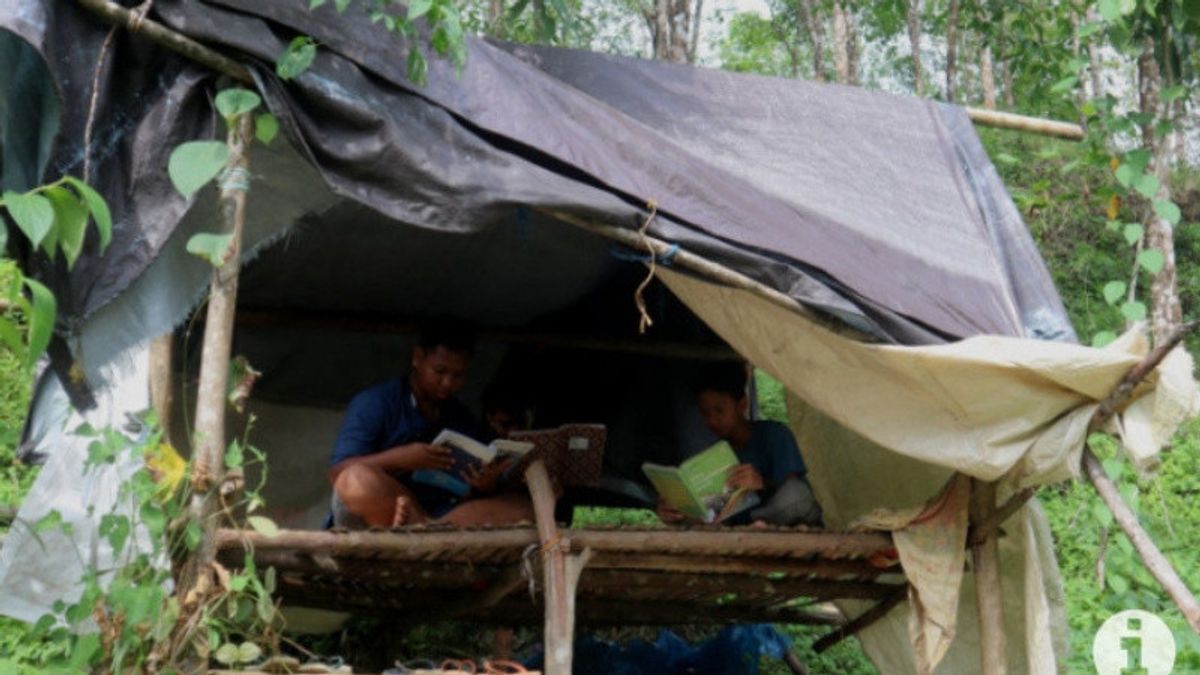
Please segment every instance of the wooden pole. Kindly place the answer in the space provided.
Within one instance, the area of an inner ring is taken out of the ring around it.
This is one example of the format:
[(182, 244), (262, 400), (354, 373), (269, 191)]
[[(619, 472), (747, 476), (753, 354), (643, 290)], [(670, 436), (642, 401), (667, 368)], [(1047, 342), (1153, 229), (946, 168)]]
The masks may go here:
[(854, 619), (819, 639), (813, 643), (812, 648), (814, 652), (821, 653), (849, 637), (855, 635), (884, 617), (897, 605), (907, 597), (907, 587), (894, 593), (887, 598)]
[[(982, 541), (971, 546), (979, 622), (981, 666), (982, 675), (1004, 675), (1007, 671), (1006, 637), (1004, 625), (1003, 605), (998, 548), (996, 536), (988, 536)], [(971, 479), (970, 517), (972, 522), (983, 523), (996, 509), (996, 483)]]
[(545, 622), (544, 629), (544, 654), (545, 672), (549, 675), (570, 675), (572, 668), (575, 615), (575, 591), (579, 577), (591, 554), (590, 548), (577, 555), (569, 555), (570, 543), (561, 536), (554, 519), (555, 497), (548, 473), (542, 460), (534, 460), (525, 474), (533, 502), (543, 561)]
[[(226, 393), (235, 314), (242, 236), (245, 220), (246, 186), (244, 181), (225, 179), (220, 183), (219, 204), (223, 231), (231, 236), (229, 248), (221, 266), (214, 271), (210, 288), (197, 394), (192, 463), (192, 498), (189, 515), (203, 530), (202, 541), (182, 569), (180, 588), (186, 593), (193, 589), (214, 560), (217, 549), (217, 539), (219, 499), (215, 489), (222, 481), (225, 444)], [(230, 128), (227, 135), (229, 156), (222, 176), (247, 175), (249, 145), (253, 137), (254, 122), (251, 115), (243, 114)]]
[(1098, 458), (1086, 447), (1083, 454), (1083, 467), (1087, 476), (1123, 531), (1127, 536), (1149, 572), (1159, 583), (1180, 610), (1194, 632), (1200, 635), (1200, 604), (1170, 563), (1141, 526), (1136, 515), (1122, 499), (1117, 488), (1108, 477)]
[(149, 388), (152, 407), (157, 415), (165, 442), (171, 442), (171, 414), (173, 403), (173, 332), (168, 332), (151, 340), (149, 356), (150, 360)]
[(1079, 141), (1084, 138), (1085, 132), (1082, 126), (1072, 123), (1050, 120), (979, 108), (967, 107), (966, 111), (970, 119), (976, 124), (982, 126), (1011, 130), (1069, 140)]

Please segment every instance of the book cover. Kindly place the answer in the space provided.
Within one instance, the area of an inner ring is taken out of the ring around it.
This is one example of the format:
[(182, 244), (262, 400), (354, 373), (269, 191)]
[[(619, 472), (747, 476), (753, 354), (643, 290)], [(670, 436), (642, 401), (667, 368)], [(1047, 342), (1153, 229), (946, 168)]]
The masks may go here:
[(726, 441), (721, 441), (675, 467), (667, 466), (646, 462), (642, 467), (644, 473), (668, 505), (688, 517), (708, 523), (721, 522), (759, 503), (759, 498), (753, 491), (744, 489), (732, 490), (725, 486), (729, 470), (740, 463), (731, 446)]
[(550, 476), (563, 486), (593, 486), (599, 483), (602, 472), (603, 454), (608, 429), (603, 424), (571, 423), (554, 428), (511, 432), (509, 439), (533, 444), (533, 448), (509, 471), (508, 476), (521, 478), (531, 462), (540, 459), (545, 463)]
[(414, 482), (439, 488), (461, 497), (469, 496), (471, 489), (465, 478), (472, 469), (479, 471), (496, 460), (510, 457), (519, 459), (530, 452), (534, 447), (532, 443), (502, 439), (498, 439), (486, 445), (464, 434), (445, 428), (433, 440), (431, 444), (446, 447), (451, 451), (454, 463), (449, 469), (422, 469), (413, 472), (411, 477)]

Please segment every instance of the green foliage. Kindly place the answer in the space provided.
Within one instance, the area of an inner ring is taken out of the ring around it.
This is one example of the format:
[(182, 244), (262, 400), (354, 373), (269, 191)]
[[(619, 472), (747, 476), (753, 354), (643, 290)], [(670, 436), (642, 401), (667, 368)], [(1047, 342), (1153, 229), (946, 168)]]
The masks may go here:
[(214, 267), (220, 267), (226, 262), (231, 250), (233, 235), (229, 234), (197, 233), (190, 238), (186, 245), (186, 251), (206, 260)]
[(291, 41), (283, 53), (276, 60), (276, 74), (285, 81), (297, 77), (309, 68), (316, 56), (317, 44), (310, 36), (298, 36)]
[[(100, 252), (104, 250), (111, 239), (111, 216), (106, 203), (93, 189), (74, 177), (65, 176), (57, 181), (23, 193), (4, 191), (0, 203), (18, 229), (34, 248), (41, 248), (52, 260), (60, 249), (71, 268), (81, 253), (86, 235), (86, 227), (89, 217), (95, 222), (100, 239)], [(2, 241), (7, 242), (8, 234), (5, 229)]]
[(176, 147), (171, 153), (168, 164), (168, 173), (174, 187), (185, 197), (189, 197), (219, 174), (223, 168), (228, 158), (228, 148), (223, 141), (193, 141), (184, 143)]

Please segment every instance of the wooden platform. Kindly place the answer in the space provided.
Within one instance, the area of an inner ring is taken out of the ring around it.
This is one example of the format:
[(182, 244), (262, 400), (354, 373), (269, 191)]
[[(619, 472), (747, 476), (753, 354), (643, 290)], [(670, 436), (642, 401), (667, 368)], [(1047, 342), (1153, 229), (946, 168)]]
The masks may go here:
[[(894, 559), (891, 536), (884, 532), (832, 532), (802, 528), (656, 527), (559, 529), (560, 543), (573, 552), (592, 551), (578, 585), (576, 615), (583, 624), (649, 625), (762, 621), (817, 624), (841, 624), (838, 613), (813, 609), (814, 602), (845, 598), (885, 601), (904, 593), (905, 581)], [(254, 532), (227, 530), (219, 532), (219, 560), (229, 568), (240, 568), (249, 549), (258, 568), (276, 567), (279, 592), (286, 603), (306, 606), (405, 616), (421, 621), (455, 617), (512, 625), (542, 621), (542, 543), (533, 524), (498, 528), (460, 529), (429, 527), (366, 531), (284, 531), (272, 539)]]

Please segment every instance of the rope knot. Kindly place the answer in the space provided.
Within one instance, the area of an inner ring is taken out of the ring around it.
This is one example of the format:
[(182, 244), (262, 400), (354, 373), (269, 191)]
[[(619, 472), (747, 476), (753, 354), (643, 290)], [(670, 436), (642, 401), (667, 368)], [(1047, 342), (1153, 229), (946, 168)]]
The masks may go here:
[[(654, 324), (648, 313), (644, 298), (644, 291), (654, 277), (656, 271), (657, 259), (656, 252), (646, 236), (649, 227), (657, 215), (657, 204), (655, 198), (647, 199), (647, 206), (649, 213), (638, 232), (641, 243), (645, 246), (649, 256), (649, 268), (647, 276), (639, 285), (635, 291), (634, 298), (639, 315), (639, 334), (645, 334), (647, 328)], [(668, 254), (673, 258), (674, 254), (678, 249), (677, 245), (674, 252), (668, 250)]]

